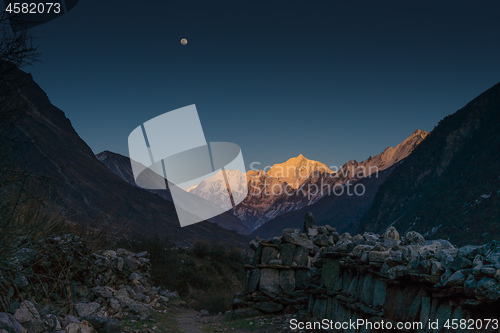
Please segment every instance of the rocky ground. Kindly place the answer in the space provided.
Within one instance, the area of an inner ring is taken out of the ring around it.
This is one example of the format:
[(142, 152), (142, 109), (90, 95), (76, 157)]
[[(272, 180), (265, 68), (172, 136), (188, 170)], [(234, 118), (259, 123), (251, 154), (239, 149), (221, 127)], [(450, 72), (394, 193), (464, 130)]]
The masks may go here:
[(409, 289), (414, 288), (416, 296), (407, 301), (416, 304), (415, 309), (424, 309), (424, 304), (436, 304), (427, 312), (433, 318), (447, 309), (459, 309), (463, 317), (484, 305), (496, 306), (500, 297), (500, 243), (496, 241), (480, 246), (466, 246), (458, 248), (445, 240), (428, 241), (416, 232), (408, 232), (403, 240), (392, 226), (383, 236), (370, 233), (359, 235), (339, 234), (330, 226), (316, 227), (312, 218), (309, 224), (307, 217), (303, 233), (298, 230), (284, 230), (281, 236), (266, 240), (255, 239), (249, 245), (256, 251), (253, 260), (246, 267), (249, 273), (245, 290), (236, 294), (231, 312), (211, 314), (204, 310), (194, 311), (174, 292), (154, 286), (151, 280), (151, 264), (148, 252), (134, 253), (124, 249), (93, 251), (79, 238), (73, 235), (38, 240), (20, 239), (15, 251), (0, 257), (0, 333), (52, 333), (225, 332), (288, 332), (291, 318), (307, 319), (311, 314), (319, 318), (332, 318), (331, 313), (340, 313), (337, 303), (346, 308), (347, 319), (359, 312), (398, 321), (398, 308), (388, 295), (402, 289), (402, 295), (409, 295)]
[(209, 314), (206, 310), (198, 311), (190, 309), (187, 303), (181, 299), (177, 293), (154, 286), (151, 281), (151, 266), (148, 252), (133, 253), (124, 249), (97, 251), (92, 251), (81, 238), (73, 235), (66, 235), (62, 237), (48, 238), (38, 241), (21, 239), (15, 251), (7, 257), (3, 256), (0, 260), (0, 333), (93, 333), (97, 332), (110, 333), (143, 333), (164, 332), (168, 333), (217, 332), (273, 332), (282, 331), (287, 318), (282, 316), (264, 316), (255, 311), (251, 313), (229, 311), (223, 314)]
[(79, 237), (72, 235), (61, 237), (49, 238), (34, 242), (25, 239), (21, 240), (17, 250), (10, 257), (1, 259), (0, 272), (0, 304), (3, 310), (0, 314), (0, 333), (38, 332), (77, 333), (105, 332), (109, 333), (134, 332), (156, 332), (154, 315), (162, 314), (170, 301), (178, 299), (179, 294), (151, 285), (151, 267), (147, 252), (133, 253), (123, 249), (93, 252)]

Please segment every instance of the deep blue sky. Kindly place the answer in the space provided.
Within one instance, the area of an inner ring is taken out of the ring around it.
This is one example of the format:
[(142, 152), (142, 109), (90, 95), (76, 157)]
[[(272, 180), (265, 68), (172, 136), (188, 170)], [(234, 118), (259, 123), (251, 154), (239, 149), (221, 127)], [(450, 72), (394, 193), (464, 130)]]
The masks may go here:
[[(246, 163), (259, 160), (263, 166), (281, 162), (300, 153), (330, 165), (341, 165), (351, 159), (363, 160), (401, 142), (416, 129), (431, 131), (440, 119), (462, 107), (480, 93), (500, 81), (500, 1), (339, 1), (243, 1), (148, 1), (82, 0), (74, 9), (62, 17), (31, 30), (38, 39), (43, 62), (26, 69), (47, 93), (53, 103), (64, 111), (79, 134), (96, 153), (108, 150), (128, 155), (127, 140), (129, 133), (140, 124), (162, 113), (191, 104), (196, 104), (208, 141), (228, 141), (241, 145)], [(185, 36), (190, 42), (183, 47), (179, 41)]]

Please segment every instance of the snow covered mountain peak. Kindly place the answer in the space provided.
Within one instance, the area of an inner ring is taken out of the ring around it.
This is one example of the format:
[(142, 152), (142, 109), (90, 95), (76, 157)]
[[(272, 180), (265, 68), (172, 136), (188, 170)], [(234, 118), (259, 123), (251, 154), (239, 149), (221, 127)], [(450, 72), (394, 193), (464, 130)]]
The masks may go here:
[[(245, 198), (248, 192), (248, 183), (246, 174), (237, 169), (235, 170), (220, 170), (213, 176), (204, 180), (198, 185), (189, 189), (188, 192), (203, 198), (221, 207), (225, 208), (231, 205), (228, 201), (228, 190), (227, 185), (228, 184), (235, 202), (239, 202)], [(227, 184), (225, 179), (227, 176)]]
[(334, 172), (324, 164), (317, 161), (307, 159), (301, 154), (296, 157), (292, 158), (281, 164), (276, 164), (271, 167), (267, 173), (268, 177), (273, 177), (285, 182), (290, 186), (297, 189), (304, 181), (312, 176)]

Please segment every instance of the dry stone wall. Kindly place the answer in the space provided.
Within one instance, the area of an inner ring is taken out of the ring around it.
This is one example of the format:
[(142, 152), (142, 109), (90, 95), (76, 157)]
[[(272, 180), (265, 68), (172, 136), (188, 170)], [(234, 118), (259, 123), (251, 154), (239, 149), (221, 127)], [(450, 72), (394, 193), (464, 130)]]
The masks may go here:
[(336, 229), (328, 226), (318, 227), (311, 224), (312, 228), (308, 229), (309, 234), (303, 233), (296, 229), (286, 229), (281, 236), (266, 240), (254, 239), (249, 245), (255, 252), (250, 264), (245, 266), (247, 270), (247, 283), (244, 291), (237, 294), (234, 300), (234, 305), (236, 309), (250, 306), (264, 313), (296, 313), (301, 311), (306, 314), (309, 300), (307, 288), (315, 274), (319, 272), (318, 268), (313, 266), (314, 258), (320, 248), (332, 246), (340, 239)]
[[(251, 264), (247, 265), (248, 275), (246, 289), (235, 297), (235, 308), (252, 307), (264, 313), (300, 313), (304, 318), (327, 319), (340, 322), (364, 318), (374, 322), (421, 322), (424, 328), (431, 322), (439, 321), (441, 331), (447, 319), (500, 319), (500, 242), (494, 241), (482, 246), (466, 246), (458, 248), (446, 240), (426, 240), (419, 233), (412, 231), (401, 237), (396, 229), (390, 227), (384, 235), (369, 233), (352, 236), (348, 232), (339, 236), (331, 226), (320, 227), (309, 225), (306, 232), (294, 229), (284, 230), (281, 236), (266, 240), (253, 240), (250, 245), (255, 251)], [(491, 327), (483, 332), (492, 332)], [(474, 331), (482, 331), (474, 326)]]

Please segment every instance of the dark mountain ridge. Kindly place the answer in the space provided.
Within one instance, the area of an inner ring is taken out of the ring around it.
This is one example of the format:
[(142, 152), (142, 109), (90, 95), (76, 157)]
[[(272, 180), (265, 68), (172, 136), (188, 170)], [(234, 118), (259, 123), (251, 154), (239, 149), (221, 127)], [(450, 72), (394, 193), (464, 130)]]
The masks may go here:
[[(247, 238), (208, 222), (201, 222), (181, 229), (173, 203), (129, 184), (111, 172), (97, 160), (90, 148), (77, 134), (63, 111), (52, 105), (44, 91), (34, 82), (32, 76), (10, 65), (9, 71), (3, 69), (0, 84), (0, 109), (3, 115), (14, 115), (15, 121), (9, 122), (9, 128), (0, 129), (9, 142), (18, 142), (7, 154), (2, 154), (2, 161), (7, 161), (27, 173), (42, 175), (48, 182), (42, 185), (50, 188), (50, 204), (58, 208), (68, 221), (85, 224), (92, 224), (88, 221), (98, 221), (91, 226), (100, 227), (106, 224), (110, 230), (126, 236), (155, 237), (168, 237), (185, 244), (191, 243), (201, 240), (226, 242), (240, 245), (246, 243)], [(8, 149), (6, 145), (2, 149), (5, 153)], [(234, 219), (232, 215), (228, 213), (228, 219)], [(3, 121), (0, 127), (8, 123)]]
[[(131, 165), (130, 158), (119, 154), (108, 151), (104, 151), (96, 155), (96, 158), (113, 173), (131, 185), (136, 186), (136, 184)], [(207, 221), (217, 224), (222, 227), (229, 230), (234, 230), (243, 235), (249, 234), (248, 230), (238, 218), (229, 212), (224, 213), (211, 218)], [(140, 189), (152, 193), (171, 202), (173, 201), (171, 193), (168, 187), (169, 186), (167, 181), (167, 189), (163, 190)], [(211, 205), (208, 201), (206, 204)]]
[(500, 237), (500, 135), (500, 84), (496, 84), (453, 114), (444, 118), (427, 137), (401, 165), (397, 167), (380, 188), (371, 208), (362, 220), (360, 230), (380, 231), (392, 225), (402, 232), (414, 230), (435, 238), (444, 238), (460, 244), (473, 243), (482, 243)]

